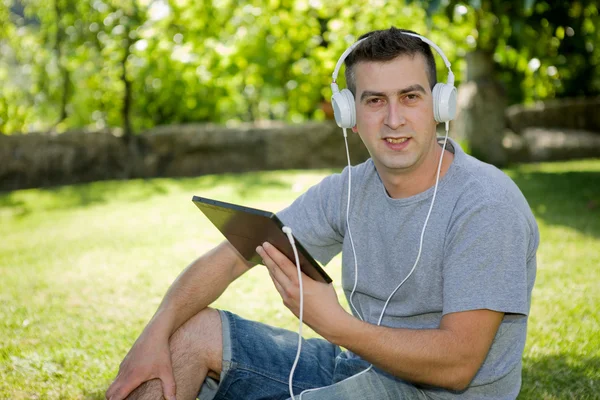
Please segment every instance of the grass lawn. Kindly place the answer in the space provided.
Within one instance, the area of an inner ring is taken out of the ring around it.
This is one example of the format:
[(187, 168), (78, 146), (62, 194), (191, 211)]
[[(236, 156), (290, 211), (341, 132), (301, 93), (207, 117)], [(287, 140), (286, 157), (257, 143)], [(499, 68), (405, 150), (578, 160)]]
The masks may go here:
[[(159, 179), (122, 182), (103, 182), (52, 189), (17, 191), (0, 195), (0, 399), (103, 399), (105, 390), (116, 373), (120, 361), (155, 310), (169, 285), (182, 269), (197, 256), (220, 241), (220, 235), (189, 200), (194, 194), (276, 211), (287, 205), (302, 192), (332, 171), (271, 172), (207, 176), (189, 179)], [(524, 364), (522, 399), (600, 399), (600, 160), (517, 166), (506, 171), (522, 189), (537, 217), (542, 237)], [(256, 268), (235, 283), (216, 304), (250, 318), (296, 330), (297, 322), (283, 306), (264, 269)], [(328, 267), (328, 271), (339, 286), (339, 256)]]

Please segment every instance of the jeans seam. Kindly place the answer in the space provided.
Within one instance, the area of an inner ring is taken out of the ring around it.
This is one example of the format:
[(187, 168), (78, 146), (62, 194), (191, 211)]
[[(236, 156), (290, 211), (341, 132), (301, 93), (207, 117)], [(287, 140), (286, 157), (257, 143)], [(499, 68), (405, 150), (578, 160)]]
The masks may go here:
[[(289, 380), (281, 380), (276, 376), (257, 369), (247, 367), (242, 365), (238, 365), (237, 368), (239, 370), (247, 371), (264, 377), (276, 382), (286, 385), (288, 385)], [(298, 381), (294, 380), (292, 384), (294, 387), (298, 387), (300, 390), (304, 387), (311, 387), (310, 382), (301, 381), (299, 386)]]

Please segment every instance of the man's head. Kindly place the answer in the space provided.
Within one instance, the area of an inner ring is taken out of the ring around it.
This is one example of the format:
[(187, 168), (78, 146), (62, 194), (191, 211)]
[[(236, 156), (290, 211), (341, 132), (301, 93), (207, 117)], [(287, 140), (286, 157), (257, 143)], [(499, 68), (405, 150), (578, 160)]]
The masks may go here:
[(419, 54), (423, 56), (426, 61), (429, 84), (431, 90), (436, 85), (437, 79), (435, 60), (428, 44), (416, 37), (404, 34), (403, 32), (415, 33), (408, 30), (399, 29), (392, 27), (390, 29), (373, 31), (363, 35), (358, 39), (368, 38), (357, 46), (348, 56), (345, 61), (346, 70), (345, 71), (346, 83), (349, 90), (356, 96), (356, 88), (355, 65), (361, 62), (385, 62), (390, 61), (400, 56), (408, 56), (413, 57)]
[(393, 196), (401, 196), (411, 192), (400, 188), (407, 182), (422, 182), (427, 187), (428, 179), (436, 169), (441, 153), (441, 147), (437, 145), (436, 130), (437, 123), (434, 114), (433, 88), (436, 84), (435, 64), (429, 45), (418, 37), (405, 34), (400, 30), (392, 28), (384, 31), (376, 31), (367, 35), (367, 39), (359, 43), (346, 59), (347, 84), (353, 91), (355, 118), (353, 131), (358, 133), (367, 148), (388, 192)]

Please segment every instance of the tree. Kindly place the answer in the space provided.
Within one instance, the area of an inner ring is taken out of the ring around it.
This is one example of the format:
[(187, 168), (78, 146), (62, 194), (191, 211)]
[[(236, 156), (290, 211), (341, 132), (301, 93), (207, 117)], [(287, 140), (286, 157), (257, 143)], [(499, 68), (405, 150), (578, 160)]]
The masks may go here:
[[(0, 7), (0, 83), (5, 90), (7, 89), (6, 80), (8, 59), (6, 59), (6, 55), (8, 52), (9, 47), (8, 42), (14, 35), (14, 25), (10, 19), (10, 16), (8, 0), (2, 0)], [(9, 117), (8, 108), (8, 104), (6, 96), (0, 96), (0, 134), (3, 134), (6, 129)]]
[[(0, 0), (0, 131), (7, 133), (54, 129), (58, 132), (74, 128), (98, 129), (117, 128), (128, 141), (138, 133), (156, 125), (191, 122), (236, 123), (246, 121), (283, 120), (292, 122), (326, 118), (320, 103), (329, 101), (331, 74), (338, 57), (362, 32), (394, 26), (418, 31), (438, 43), (451, 61), (457, 84), (494, 76), (490, 89), (479, 93), (498, 93), (496, 106), (473, 121), (488, 120), (485, 128), (497, 133), (503, 116), (503, 105), (558, 96), (589, 95), (600, 92), (598, 8), (593, 1), (534, 1), (506, 2), (498, 0), (461, 1), (371, 0), (368, 5), (344, 0), (315, 1), (301, 0), (180, 0), (176, 1), (158, 0)], [(474, 142), (483, 137), (478, 128), (468, 135)], [(447, 71), (440, 61), (437, 73), (443, 81)]]
[(451, 0), (443, 7), (439, 0), (419, 2), (427, 5), (430, 17), (442, 10), (454, 27), (471, 26), (471, 31), (465, 39), (470, 48), (466, 56), (466, 80), (459, 89), (459, 114), (455, 123), (455, 132), (461, 133), (468, 139), (474, 154), (483, 159), (501, 166), (507, 162), (507, 155), (502, 146), (502, 140), (505, 130), (504, 110), (507, 104), (525, 102), (557, 96), (591, 95), (600, 93), (598, 62), (600, 52), (593, 46), (600, 38), (598, 30), (594, 28), (600, 24), (596, 2), (592, 0), (568, 1), (564, 0), (554, 1), (526, 0), (511, 2), (499, 0)]

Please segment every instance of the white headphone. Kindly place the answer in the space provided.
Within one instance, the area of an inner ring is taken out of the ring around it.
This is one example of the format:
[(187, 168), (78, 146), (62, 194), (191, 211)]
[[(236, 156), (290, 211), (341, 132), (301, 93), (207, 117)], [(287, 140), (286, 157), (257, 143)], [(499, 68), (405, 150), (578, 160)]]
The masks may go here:
[[(437, 83), (434, 87), (432, 92), (434, 117), (437, 122), (447, 122), (455, 118), (456, 113), (457, 91), (454, 85), (454, 75), (451, 69), (451, 65), (444, 53), (437, 45), (428, 39), (417, 34), (403, 31), (400, 33), (418, 38), (432, 47), (442, 58), (449, 72), (448, 75), (447, 83)], [(350, 90), (344, 89), (340, 92), (336, 82), (338, 74), (342, 64), (355, 47), (365, 40), (370, 38), (369, 36), (358, 41), (351, 46), (342, 54), (337, 63), (332, 76), (331, 88), (333, 92), (331, 102), (333, 107), (335, 120), (338, 126), (342, 128), (353, 128), (356, 124), (356, 110), (354, 97)]]

